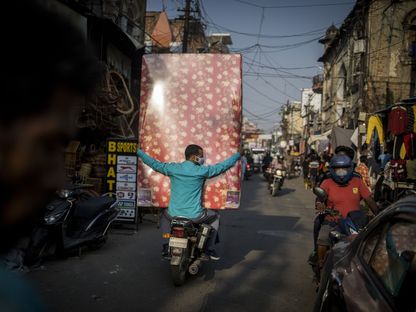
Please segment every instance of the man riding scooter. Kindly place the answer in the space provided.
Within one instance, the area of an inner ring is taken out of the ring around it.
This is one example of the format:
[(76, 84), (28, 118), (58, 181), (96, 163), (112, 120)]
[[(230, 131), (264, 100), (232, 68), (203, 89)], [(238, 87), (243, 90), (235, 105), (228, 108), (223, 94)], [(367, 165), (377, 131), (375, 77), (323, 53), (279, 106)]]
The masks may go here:
[(329, 235), (331, 231), (338, 227), (343, 218), (344, 220), (351, 211), (360, 211), (360, 202), (363, 198), (375, 215), (378, 209), (376, 203), (372, 198), (369, 190), (365, 185), (360, 176), (354, 174), (354, 166), (351, 158), (345, 155), (336, 155), (331, 160), (329, 170), (332, 178), (324, 180), (320, 186), (326, 193), (328, 197), (326, 203), (317, 202), (316, 209), (322, 212), (330, 210), (332, 213), (325, 213), (325, 217), (317, 239), (317, 250), (319, 263), (319, 267), (322, 268), (327, 251), (331, 245)]
[[(204, 153), (202, 147), (191, 144), (185, 150), (185, 161), (180, 163), (165, 163), (157, 161), (140, 150), (137, 153), (144, 163), (156, 171), (169, 177), (171, 182), (171, 195), (167, 215), (162, 215), (161, 226), (163, 233), (168, 233), (170, 224), (168, 218), (179, 216), (188, 218), (195, 222), (200, 222), (204, 219), (210, 216), (216, 216), (216, 220), (211, 223), (213, 230), (213, 235), (210, 235), (207, 245), (207, 253), (212, 260), (220, 260), (214, 249), (215, 243), (219, 226), (219, 216), (215, 211), (204, 209), (201, 204), (202, 190), (206, 179), (217, 176), (231, 168), (240, 159), (242, 151), (240, 151), (224, 161), (215, 165), (209, 166), (204, 166)], [(165, 243), (163, 251), (164, 257), (167, 253), (168, 245)]]

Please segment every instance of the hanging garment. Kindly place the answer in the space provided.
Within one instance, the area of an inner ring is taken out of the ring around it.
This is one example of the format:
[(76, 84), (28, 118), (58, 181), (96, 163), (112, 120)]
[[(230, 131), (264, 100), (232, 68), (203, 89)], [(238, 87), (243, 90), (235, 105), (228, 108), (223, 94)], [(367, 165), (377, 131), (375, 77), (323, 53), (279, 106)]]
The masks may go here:
[(376, 130), (381, 144), (385, 143), (384, 142), (384, 137), (383, 126), (381, 118), (378, 116), (371, 116), (368, 121), (367, 136), (366, 142), (368, 146), (370, 144), (373, 131)]
[(414, 120), (413, 132), (416, 133), (416, 104), (412, 106), (412, 107), (413, 112)]
[(390, 163), (390, 167), (392, 171), (392, 177), (393, 181), (402, 181), (406, 179), (407, 177), (407, 171), (406, 164), (406, 160), (398, 159), (400, 160), (392, 160)]
[(406, 158), (409, 159), (414, 159), (415, 157), (415, 134), (413, 133), (408, 133), (403, 136), (403, 140), (406, 152)]
[(374, 131), (372, 136), (371, 143), (371, 149), (373, 157), (377, 160), (378, 159), (381, 152), (380, 140), (378, 135), (378, 131)]
[(391, 110), (388, 117), (388, 129), (391, 133), (395, 135), (399, 135), (405, 132), (407, 128), (408, 123), (408, 119), (407, 110), (404, 108), (399, 106), (391, 109)]
[(404, 142), (403, 136), (395, 136), (394, 141), (393, 151), (393, 155), (392, 159), (397, 160), (402, 159), (402, 160), (406, 158), (406, 150)]
[(414, 124), (415, 122), (414, 118), (415, 118), (413, 107), (409, 106), (406, 107), (408, 119), (408, 123), (407, 127), (406, 132), (413, 132), (414, 128)]

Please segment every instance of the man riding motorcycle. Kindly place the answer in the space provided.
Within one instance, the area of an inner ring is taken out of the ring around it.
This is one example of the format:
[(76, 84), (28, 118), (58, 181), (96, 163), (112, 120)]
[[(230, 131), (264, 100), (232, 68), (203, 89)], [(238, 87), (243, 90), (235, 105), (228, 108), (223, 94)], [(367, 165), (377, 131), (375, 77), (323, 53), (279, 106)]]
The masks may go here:
[(262, 161), (262, 172), (264, 173), (268, 167), (269, 167), (273, 160), (273, 159), (270, 154), (270, 152), (267, 152)]
[(375, 215), (377, 212), (377, 205), (371, 196), (371, 193), (362, 180), (360, 176), (354, 174), (354, 166), (351, 158), (345, 155), (337, 155), (332, 158), (329, 170), (332, 178), (324, 180), (320, 186), (327, 194), (328, 198), (326, 203), (317, 202), (316, 207), (318, 211), (332, 210), (332, 212), (326, 214), (317, 239), (317, 247), (319, 263), (319, 267), (322, 267), (325, 259), (326, 253), (330, 246), (330, 240), (329, 235), (332, 230), (336, 229), (342, 220), (347, 217), (348, 213), (360, 210), (360, 202), (363, 198)]
[[(324, 215), (322, 214), (318, 214), (315, 219), (314, 222), (314, 251), (310, 257), (309, 262), (313, 262), (317, 252), (317, 241), (321, 225), (323, 223), (324, 219)], [(347, 146), (338, 146), (335, 150), (335, 156), (348, 156), (352, 161), (355, 157), (355, 151), (351, 148)], [(317, 182), (317, 186), (320, 186), (324, 180), (329, 179), (331, 179), (332, 175), (330, 170), (327, 170), (320, 175)], [(353, 175), (359, 177), (361, 177), (358, 173), (354, 172)], [(332, 158), (328, 157), (328, 161), (330, 162)], [(353, 162), (353, 166), (355, 166), (354, 164)]]
[[(171, 193), (169, 205), (166, 216), (162, 213), (161, 226), (163, 233), (169, 232), (170, 226), (168, 218), (179, 216), (185, 217), (197, 223), (210, 216), (216, 215), (216, 220), (211, 223), (213, 230), (207, 243), (207, 252), (211, 259), (215, 260), (219, 259), (214, 249), (214, 245), (216, 240), (219, 226), (219, 215), (213, 210), (204, 209), (201, 204), (203, 187), (206, 179), (217, 176), (231, 168), (241, 157), (240, 151), (224, 161), (215, 165), (209, 166), (204, 166), (204, 153), (202, 147), (192, 144), (185, 149), (185, 161), (180, 163), (166, 163), (160, 162), (154, 159), (140, 150), (137, 153), (144, 163), (156, 171), (170, 178), (171, 186)], [(168, 245), (164, 244), (163, 254), (166, 255)]]

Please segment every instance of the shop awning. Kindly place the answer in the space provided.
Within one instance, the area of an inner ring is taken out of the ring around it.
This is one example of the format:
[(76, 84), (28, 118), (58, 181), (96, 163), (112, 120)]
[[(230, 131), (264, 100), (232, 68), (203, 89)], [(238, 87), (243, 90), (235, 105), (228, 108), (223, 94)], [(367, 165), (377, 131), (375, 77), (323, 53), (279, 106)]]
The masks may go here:
[(308, 139), (307, 143), (310, 145), (317, 141), (328, 140), (328, 136), (331, 134), (332, 130), (330, 130), (322, 134), (316, 135), (311, 135)]

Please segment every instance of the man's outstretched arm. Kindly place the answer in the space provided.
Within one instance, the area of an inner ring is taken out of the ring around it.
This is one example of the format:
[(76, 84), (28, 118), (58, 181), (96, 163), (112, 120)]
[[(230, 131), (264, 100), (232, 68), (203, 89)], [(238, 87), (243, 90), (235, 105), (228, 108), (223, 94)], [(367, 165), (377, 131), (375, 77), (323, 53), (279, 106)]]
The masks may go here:
[(137, 156), (140, 157), (145, 164), (154, 170), (167, 176), (168, 176), (170, 171), (169, 169), (171, 165), (171, 164), (158, 161), (145, 153), (141, 150), (137, 150)]
[(233, 167), (237, 160), (240, 159), (241, 155), (240, 153), (237, 153), (232, 156), (224, 161), (219, 163), (215, 165), (205, 167), (206, 169), (205, 176), (209, 178), (211, 178), (220, 174), (226, 171), (232, 167)]

